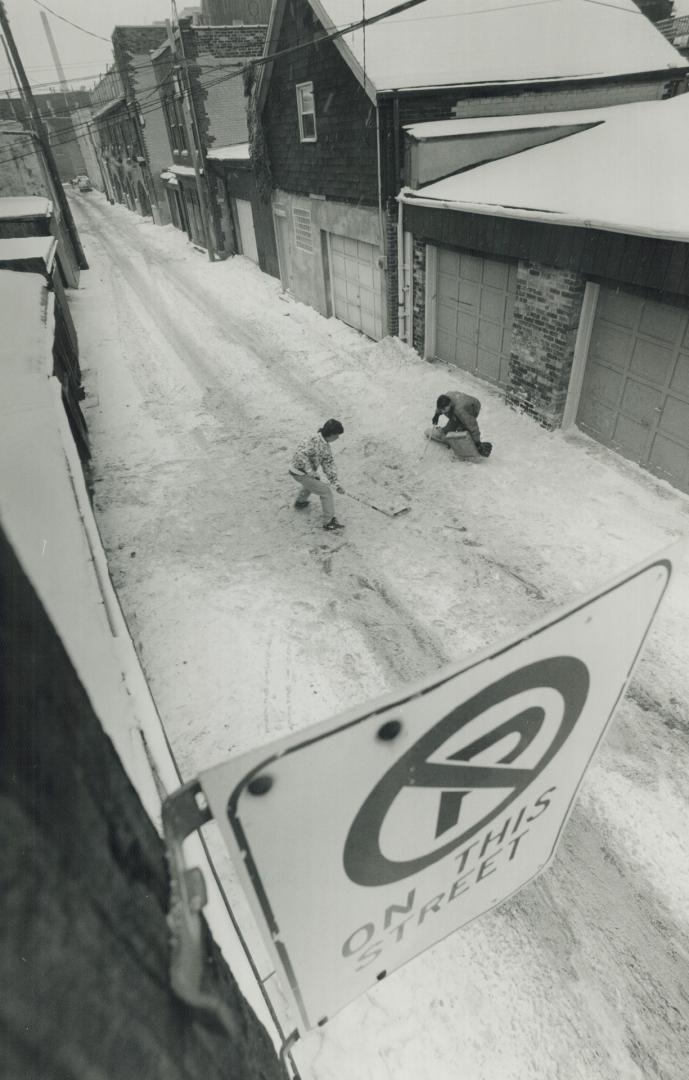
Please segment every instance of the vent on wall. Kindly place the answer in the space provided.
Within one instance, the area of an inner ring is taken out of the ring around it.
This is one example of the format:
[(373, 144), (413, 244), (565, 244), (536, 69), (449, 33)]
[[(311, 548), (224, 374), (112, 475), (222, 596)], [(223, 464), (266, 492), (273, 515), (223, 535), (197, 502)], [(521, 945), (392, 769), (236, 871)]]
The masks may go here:
[(313, 253), (313, 246), (311, 226), (311, 210), (294, 208), (293, 213), (295, 242), (297, 249), (307, 253)]

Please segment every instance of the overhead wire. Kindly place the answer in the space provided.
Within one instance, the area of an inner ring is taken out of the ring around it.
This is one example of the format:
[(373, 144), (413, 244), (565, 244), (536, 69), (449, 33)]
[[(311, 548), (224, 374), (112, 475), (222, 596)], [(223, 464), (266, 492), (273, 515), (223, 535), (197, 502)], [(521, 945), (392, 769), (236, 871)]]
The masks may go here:
[[(240, 68), (222, 76), (216, 80), (209, 80), (201, 85), (205, 90), (244, 75), (249, 70), (260, 67), (291, 54), (331, 41), (405, 11), (418, 6), (427, 0), (404, 0), (391, 8), (370, 17), (324, 33), (309, 40), (260, 57), (253, 58), (245, 63)], [(78, 140), (78, 136), (66, 132), (64, 139), (55, 138), (50, 140), (50, 146), (60, 146)], [(137, 110), (140, 116), (163, 110), (165, 104), (161, 101), (146, 108)], [(29, 156), (34, 152), (33, 148), (22, 154), (6, 156), (0, 160), (5, 163)], [(71, 130), (75, 132), (81, 129), (86, 129), (94, 121), (92, 117), (73, 126)], [(24, 145), (32, 140), (32, 135), (18, 143), (13, 143), (2, 149), (11, 150), (13, 146)], [(157, 85), (151, 92), (157, 92)], [(118, 100), (114, 98), (113, 105)]]
[(43, 8), (55, 17), (60, 20), (88, 35), (100, 40), (110, 43), (110, 39), (91, 31), (61, 15), (48, 6), (40, 0), (33, 0), (39, 7)]

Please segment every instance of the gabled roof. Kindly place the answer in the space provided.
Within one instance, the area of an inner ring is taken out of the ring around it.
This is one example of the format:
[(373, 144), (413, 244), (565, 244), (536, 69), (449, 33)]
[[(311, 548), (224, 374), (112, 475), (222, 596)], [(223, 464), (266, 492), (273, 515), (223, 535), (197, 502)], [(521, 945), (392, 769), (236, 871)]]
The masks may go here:
[[(688, 68), (684, 59), (630, 0), (425, 0), (417, 6), (336, 39), (334, 43), (371, 98), (385, 91), (457, 86), (592, 79)], [(328, 33), (362, 19), (362, 0), (306, 0)], [(286, 0), (277, 0), (272, 11), (266, 53), (276, 51)], [(365, 12), (368, 19), (395, 6), (395, 0), (366, 0)]]
[(412, 191), (403, 191), (402, 202), (464, 212), (537, 221), (555, 225), (570, 225), (689, 243), (689, 200), (686, 194), (686, 178), (689, 173), (689, 142), (684, 135), (689, 124), (689, 93), (670, 99), (616, 106), (600, 110), (600, 123), (565, 137), (462, 172)]

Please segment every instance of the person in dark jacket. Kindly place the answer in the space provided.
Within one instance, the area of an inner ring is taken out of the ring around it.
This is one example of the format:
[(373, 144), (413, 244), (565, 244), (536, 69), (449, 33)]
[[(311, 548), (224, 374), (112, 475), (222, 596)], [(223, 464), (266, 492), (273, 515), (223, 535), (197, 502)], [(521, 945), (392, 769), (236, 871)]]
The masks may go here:
[[(432, 419), (432, 427), (426, 431), (427, 437), (451, 447), (457, 457), (467, 460), (490, 456), (493, 444), (482, 442), (477, 418), (481, 409), (481, 403), (476, 397), (457, 391), (438, 396), (436, 404), (436, 411)], [(442, 429), (438, 425), (441, 414), (447, 418), (447, 423)]]

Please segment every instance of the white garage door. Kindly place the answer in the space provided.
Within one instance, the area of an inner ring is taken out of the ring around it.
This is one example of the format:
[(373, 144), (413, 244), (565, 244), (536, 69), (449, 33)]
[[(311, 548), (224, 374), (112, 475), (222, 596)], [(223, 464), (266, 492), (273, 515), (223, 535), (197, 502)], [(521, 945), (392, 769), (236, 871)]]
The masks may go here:
[(461, 252), (437, 249), (436, 276), (435, 354), (437, 358), (455, 365), (497, 385), (504, 386), (507, 381), (510, 354), (517, 271), (517, 264)]
[(338, 318), (376, 340), (382, 337), (381, 283), (378, 262), (379, 252), (377, 247), (368, 243), (329, 233), (329, 244), (332, 307), (334, 315)]
[(256, 263), (259, 261), (257, 249), (251, 203), (247, 200), (235, 199), (236, 212), (239, 225), (241, 249), (244, 255)]
[(689, 311), (602, 286), (599, 295), (577, 418), (578, 425), (590, 435), (684, 490), (689, 492)]

